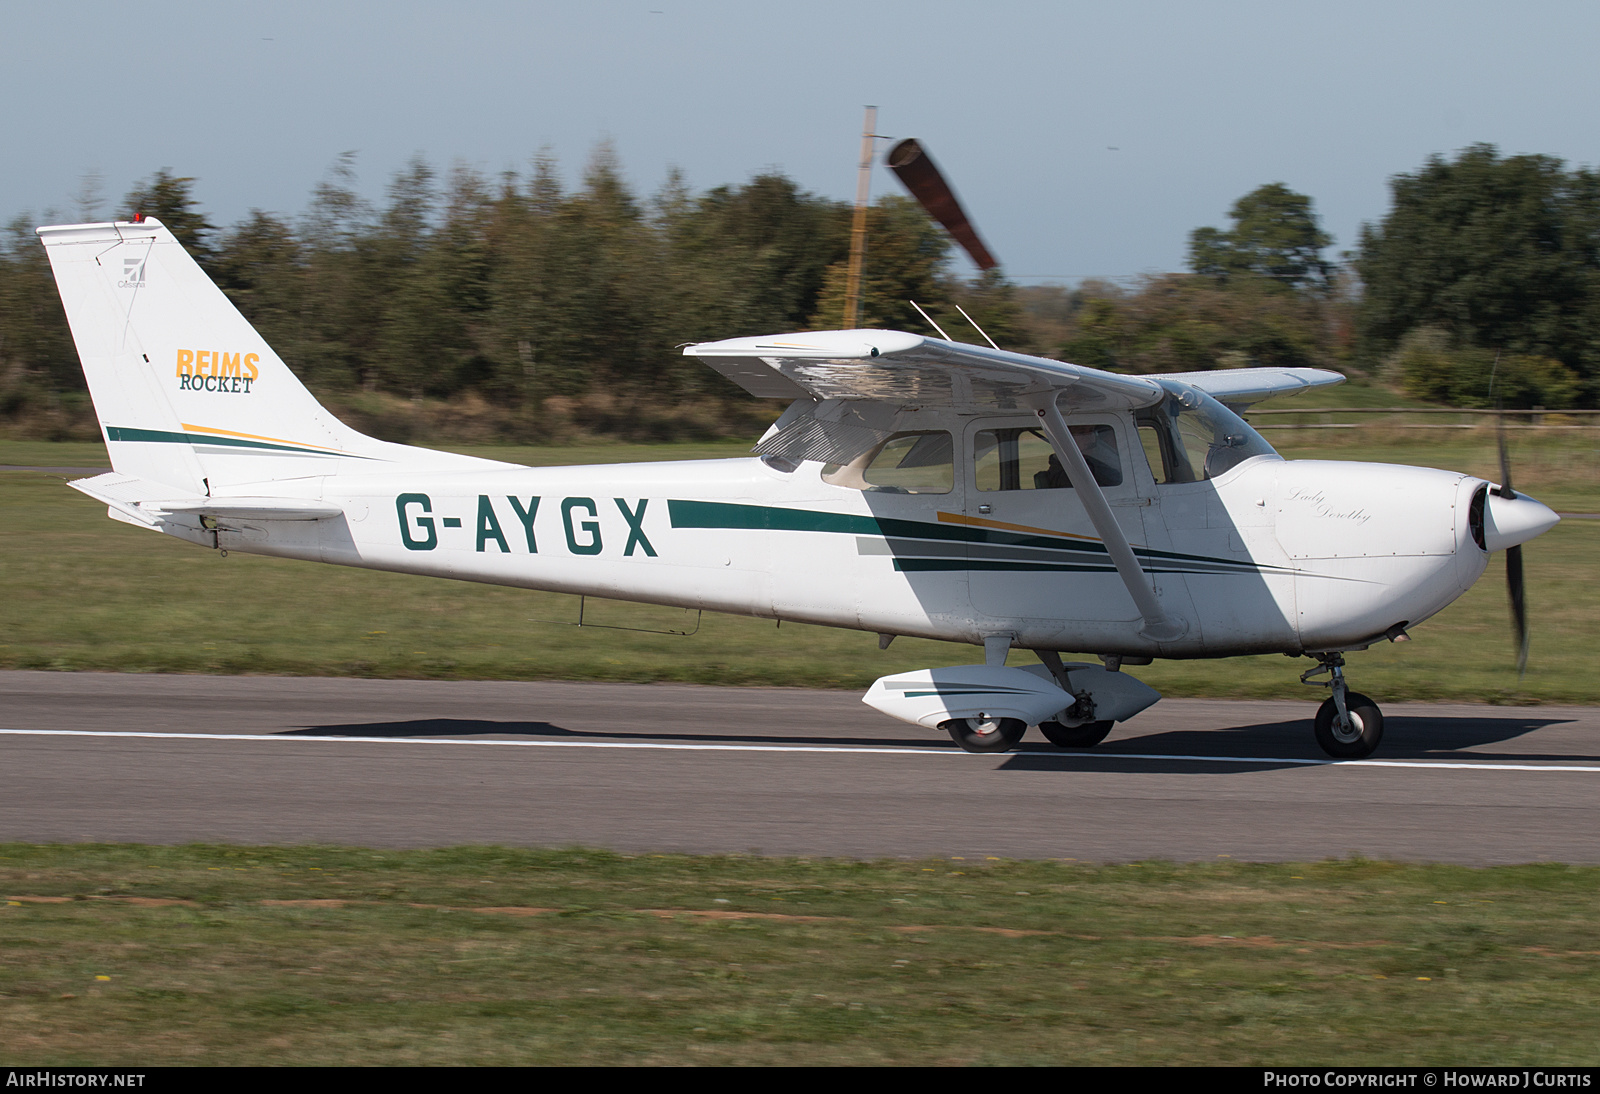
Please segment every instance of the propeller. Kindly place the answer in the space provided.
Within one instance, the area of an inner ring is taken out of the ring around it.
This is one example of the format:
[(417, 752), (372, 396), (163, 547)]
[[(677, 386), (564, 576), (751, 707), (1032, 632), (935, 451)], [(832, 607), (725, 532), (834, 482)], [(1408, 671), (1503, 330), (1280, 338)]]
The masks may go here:
[[(1521, 543), (1505, 548), (1506, 573), (1515, 637), (1517, 645), (1517, 665), (1520, 680), (1525, 673), (1529, 648), (1529, 635), (1527, 621), (1523, 562)], [(1513, 489), (1510, 463), (1505, 433), (1504, 412), (1497, 415), (1497, 437), (1501, 477), (1501, 485), (1492, 493), (1509, 501), (1519, 497)]]
[(952, 190), (929, 155), (916, 139), (906, 139), (897, 143), (888, 153), (887, 163), (910, 193), (935, 220), (959, 243), (980, 269), (989, 270), (999, 265), (980, 239)]

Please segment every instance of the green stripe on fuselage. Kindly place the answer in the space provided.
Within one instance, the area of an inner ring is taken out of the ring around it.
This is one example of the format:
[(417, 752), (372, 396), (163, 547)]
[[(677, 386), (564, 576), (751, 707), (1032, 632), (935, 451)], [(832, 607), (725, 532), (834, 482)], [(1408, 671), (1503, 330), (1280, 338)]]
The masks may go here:
[[(866, 534), (882, 534), (881, 522), (875, 518), (855, 515), (744, 504), (702, 501), (668, 500), (670, 523), (677, 528), (776, 530)], [(921, 528), (922, 522), (900, 522)]]
[[(896, 557), (893, 561), (894, 570), (902, 572), (980, 571), (1029, 572), (1116, 573), (1115, 566), (1108, 562), (1098, 565), (1090, 564), (1053, 563), (1040, 561), (1014, 561), (971, 559)], [(1257, 569), (1237, 564), (1228, 568), (1219, 567), (1208, 569), (1168, 567), (1159, 565), (1145, 565), (1141, 567), (1146, 574), (1192, 574), (1197, 576), (1243, 574), (1257, 573)]]
[[(969, 525), (877, 517), (726, 502), (668, 500), (669, 516), (673, 528), (807, 531), (975, 543), (1081, 553), (1107, 558), (1105, 563), (1073, 567), (1047, 564), (1035, 567), (1024, 563), (985, 564), (974, 560), (948, 560), (927, 560), (927, 565), (901, 565), (924, 560), (897, 559), (896, 569), (1055, 569), (1095, 571), (1112, 568), (1103, 542), (1012, 532)], [(1133, 549), (1141, 560), (1228, 566), (1230, 572), (1254, 572), (1259, 566), (1237, 560), (1157, 550), (1142, 547)], [(1150, 572), (1165, 572), (1156, 567)]]

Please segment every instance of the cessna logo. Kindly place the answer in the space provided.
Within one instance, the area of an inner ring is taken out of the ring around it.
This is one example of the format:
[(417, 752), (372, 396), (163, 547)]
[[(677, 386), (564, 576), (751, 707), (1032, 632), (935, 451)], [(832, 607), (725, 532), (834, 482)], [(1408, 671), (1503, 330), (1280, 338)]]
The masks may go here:
[(241, 354), (210, 350), (177, 349), (176, 372), (180, 390), (188, 390), (250, 394), (252, 383), (259, 377), (259, 355), (254, 353)]
[(136, 288), (143, 287), (145, 283), (145, 274), (146, 258), (123, 258), (123, 279), (118, 282), (118, 288)]

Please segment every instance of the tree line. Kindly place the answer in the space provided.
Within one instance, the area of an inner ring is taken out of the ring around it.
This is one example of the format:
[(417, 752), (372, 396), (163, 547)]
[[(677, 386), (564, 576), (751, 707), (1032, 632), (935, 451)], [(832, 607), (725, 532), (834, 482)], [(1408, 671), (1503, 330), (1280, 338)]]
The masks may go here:
[[(748, 397), (677, 349), (685, 342), (840, 325), (851, 210), (773, 173), (695, 193), (676, 175), (648, 199), (631, 192), (612, 153), (602, 147), (570, 190), (549, 158), (493, 179), (465, 166), (441, 174), (419, 158), (394, 175), (380, 204), (359, 197), (352, 161), (341, 159), (296, 218), (256, 210), (225, 229), (207, 220), (192, 179), (163, 169), (128, 193), (116, 213), (159, 216), (295, 371), (326, 399), (426, 402), (474, 399), (538, 436), (540, 422), (584, 406), (614, 407), (611, 423), (668, 418), (683, 407), (748, 407)], [(862, 325), (935, 333), (908, 302), (918, 300), (956, 338), (980, 341), (951, 305), (960, 304), (1002, 346), (1128, 373), (1305, 364), (1369, 372), (1427, 398), (1459, 405), (1593, 405), (1600, 394), (1600, 191), (1595, 174), (1544, 156), (1503, 157), (1485, 145), (1392, 179), (1393, 208), (1335, 265), (1309, 199), (1274, 182), (1236, 202), (1228, 229), (1198, 228), (1189, 239), (1189, 272), (1145, 277), (1137, 285), (1016, 286), (996, 271), (965, 281), (950, 273), (948, 240), (910, 199), (885, 195), (871, 209)], [(32, 218), (17, 217), (0, 243), (0, 418), (20, 419), (65, 405), (82, 409), (83, 380)]]
[(1600, 403), (1600, 174), (1544, 155), (1501, 156), (1493, 146), (1475, 145), (1449, 159), (1434, 155), (1417, 172), (1392, 178), (1392, 208), (1380, 223), (1363, 226), (1357, 246), (1337, 265), (1322, 257), (1332, 241), (1319, 227), (1309, 199), (1276, 182), (1259, 188), (1234, 203), (1229, 230), (1201, 227), (1190, 235), (1189, 273), (1149, 276), (1132, 288), (1088, 282), (1075, 290), (1024, 290), (1030, 306), (1049, 291), (1063, 358), (1119, 371), (1150, 372), (1256, 365), (1318, 366), (1365, 374), (1429, 401), (1464, 407), (1593, 407)]

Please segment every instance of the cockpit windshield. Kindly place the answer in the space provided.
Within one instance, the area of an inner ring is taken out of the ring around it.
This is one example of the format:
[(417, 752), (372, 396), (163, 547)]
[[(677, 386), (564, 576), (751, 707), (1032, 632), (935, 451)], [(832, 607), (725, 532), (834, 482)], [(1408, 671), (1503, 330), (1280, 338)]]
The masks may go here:
[(1198, 482), (1216, 478), (1246, 460), (1259, 455), (1278, 456), (1272, 446), (1244, 420), (1213, 397), (1193, 387), (1174, 380), (1162, 379), (1157, 381), (1166, 393), (1161, 401), (1136, 412), (1135, 418), (1153, 473), (1159, 482), (1172, 483)]

